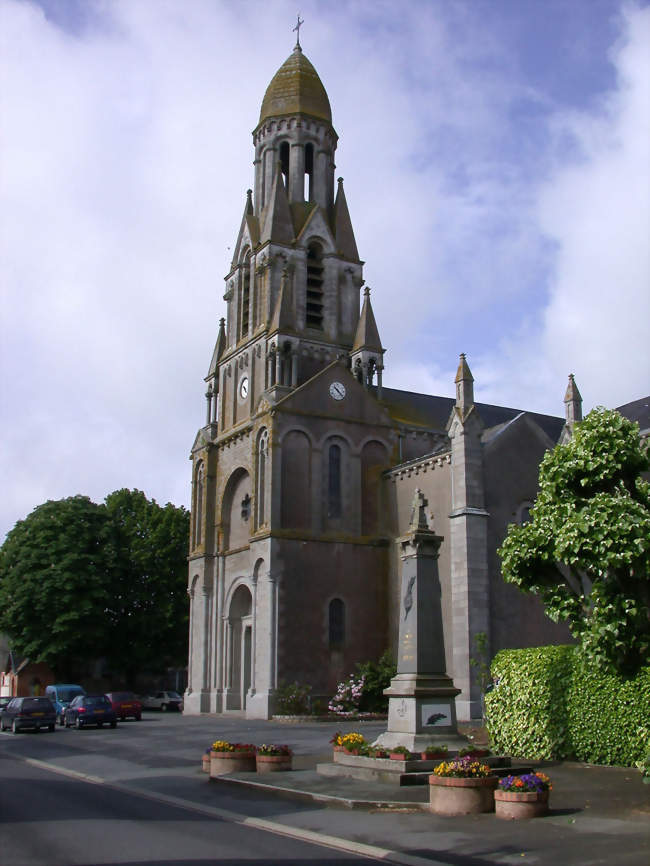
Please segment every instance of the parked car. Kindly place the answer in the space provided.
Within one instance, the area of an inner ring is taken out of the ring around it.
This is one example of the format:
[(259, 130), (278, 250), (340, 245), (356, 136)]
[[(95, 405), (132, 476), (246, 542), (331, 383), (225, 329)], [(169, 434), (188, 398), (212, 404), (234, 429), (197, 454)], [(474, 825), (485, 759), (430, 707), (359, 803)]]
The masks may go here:
[(41, 696), (39, 697), (16, 697), (11, 699), (0, 716), (0, 730), (4, 731), (10, 727), (14, 733), (26, 728), (32, 728), (39, 731), (42, 727), (54, 732), (56, 724), (56, 711), (51, 701), (47, 697)]
[(46, 687), (45, 691), (45, 695), (51, 700), (55, 707), (58, 722), (62, 727), (64, 723), (64, 711), (76, 696), (86, 694), (85, 690), (82, 686), (75, 684), (54, 684)]
[(183, 699), (176, 691), (159, 691), (153, 695), (142, 698), (142, 705), (144, 709), (158, 709), (162, 711), (173, 710), (183, 711)]
[(106, 696), (109, 700), (116, 715), (122, 722), (128, 717), (133, 717), (139, 721), (141, 720), (142, 704), (133, 692), (128, 692), (115, 692), (107, 693)]
[(114, 729), (117, 725), (117, 718), (110, 701), (105, 695), (79, 695), (73, 699), (64, 712), (64, 722), (66, 728), (73, 725), (78, 729), (90, 725), (101, 727), (105, 724), (109, 724)]

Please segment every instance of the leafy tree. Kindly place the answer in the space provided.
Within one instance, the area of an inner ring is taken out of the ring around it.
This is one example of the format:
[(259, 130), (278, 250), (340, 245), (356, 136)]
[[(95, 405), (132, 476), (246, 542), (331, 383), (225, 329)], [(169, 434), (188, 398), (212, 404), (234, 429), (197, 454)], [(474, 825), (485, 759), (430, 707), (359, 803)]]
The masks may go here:
[(120, 490), (110, 494), (100, 506), (81, 496), (44, 503), (13, 528), (0, 551), (0, 630), (10, 635), (15, 650), (35, 660), (45, 661), (61, 675), (69, 676), (82, 668), (85, 660), (105, 656), (114, 675), (124, 674), (129, 683), (139, 670), (162, 671), (168, 666), (185, 663), (187, 648), (187, 620), (186, 569), (189, 529), (189, 512), (169, 504), (162, 507), (139, 491)]
[(114, 565), (111, 589), (106, 614), (110, 627), (110, 645), (107, 655), (113, 669), (125, 672), (130, 682), (138, 669), (161, 670), (169, 666), (185, 664), (187, 656), (188, 603), (186, 585), (189, 527), (189, 511), (169, 504), (161, 507), (153, 500), (149, 501), (141, 491), (124, 489), (111, 493), (105, 500), (113, 531)]
[(647, 662), (650, 645), (650, 486), (641, 474), (650, 468), (648, 446), (639, 441), (639, 426), (611, 410), (597, 408), (576, 426), (572, 439), (547, 453), (540, 467), (538, 495), (530, 522), (522, 526), (511, 525), (500, 551), (504, 579), (540, 596), (551, 619), (565, 620), (587, 655), (602, 667), (631, 673)]
[(105, 508), (81, 495), (58, 501), (49, 501), (39, 506), (10, 531), (0, 551), (0, 630), (9, 634), (15, 651), (66, 671), (75, 670), (79, 660), (92, 653), (100, 657), (104, 651), (106, 633), (104, 611), (107, 603), (111, 569), (107, 543), (111, 536), (110, 520)]

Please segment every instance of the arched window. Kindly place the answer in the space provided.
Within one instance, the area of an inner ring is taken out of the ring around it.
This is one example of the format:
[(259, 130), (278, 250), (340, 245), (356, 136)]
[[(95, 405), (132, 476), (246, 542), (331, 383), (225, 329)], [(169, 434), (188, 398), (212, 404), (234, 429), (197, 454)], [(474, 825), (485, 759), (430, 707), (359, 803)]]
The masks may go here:
[(345, 603), (339, 598), (333, 598), (329, 605), (329, 645), (330, 649), (339, 649), (343, 647), (345, 642)]
[(249, 328), (250, 306), (250, 251), (248, 251), (243, 264), (243, 270), (241, 283), (240, 308), (240, 329), (239, 338), (241, 339), (247, 336)]
[(341, 504), (341, 447), (335, 443), (329, 446), (328, 457), (328, 517), (335, 519), (340, 518), (342, 509)]
[(306, 327), (322, 330), (323, 324), (323, 277), (324, 269), (322, 257), (322, 250), (319, 244), (313, 243), (308, 247), (307, 255)]
[(203, 501), (204, 479), (204, 465), (201, 460), (197, 465), (195, 475), (194, 504), (194, 546), (200, 545), (202, 540)]
[(290, 149), (289, 142), (285, 141), (281, 143), (279, 151), (281, 169), (284, 179), (285, 187), (288, 187), (289, 171)]
[(313, 187), (314, 150), (313, 143), (307, 143), (305, 147), (305, 174), (307, 178), (307, 201), (313, 201), (314, 190)]
[(257, 495), (256, 499), (257, 505), (257, 527), (264, 525), (266, 519), (265, 510), (265, 489), (266, 467), (268, 448), (268, 430), (263, 430), (259, 437), (258, 444), (257, 467)]

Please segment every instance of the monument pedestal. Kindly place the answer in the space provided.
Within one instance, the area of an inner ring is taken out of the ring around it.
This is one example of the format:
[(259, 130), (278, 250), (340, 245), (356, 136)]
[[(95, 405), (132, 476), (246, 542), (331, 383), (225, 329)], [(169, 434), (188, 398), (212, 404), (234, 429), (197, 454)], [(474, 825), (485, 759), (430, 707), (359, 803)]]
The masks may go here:
[(388, 729), (376, 740), (375, 745), (391, 748), (401, 744), (413, 752), (419, 752), (431, 744), (447, 746), (450, 752), (460, 750), (468, 745), (467, 739), (458, 734), (455, 707), (455, 697), (460, 691), (454, 687), (452, 679), (443, 674), (413, 674), (405, 673), (394, 677), (389, 688), (383, 693), (389, 696)]

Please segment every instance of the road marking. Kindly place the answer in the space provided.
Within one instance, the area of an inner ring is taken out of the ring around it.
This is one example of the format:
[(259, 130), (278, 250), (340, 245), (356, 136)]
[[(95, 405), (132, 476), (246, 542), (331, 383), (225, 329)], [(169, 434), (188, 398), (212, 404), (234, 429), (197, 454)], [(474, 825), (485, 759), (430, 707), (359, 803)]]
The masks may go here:
[(61, 774), (77, 780), (102, 785), (122, 792), (209, 816), (225, 821), (315, 844), (400, 866), (448, 866), (448, 862), (428, 857), (424, 858), (397, 851), (333, 836), (316, 831), (294, 827), (266, 819), (252, 817), (220, 808), (197, 803), (179, 797), (146, 791), (138, 788), (133, 788), (118, 782), (109, 782), (104, 778), (82, 773), (41, 760), (16, 756), (20, 760), (41, 769)]
[(27, 758), (22, 759), (28, 764), (39, 768), (54, 772), (79, 780), (89, 782), (96, 784), (106, 784), (106, 780), (100, 777), (76, 771), (43, 761), (37, 759)]

